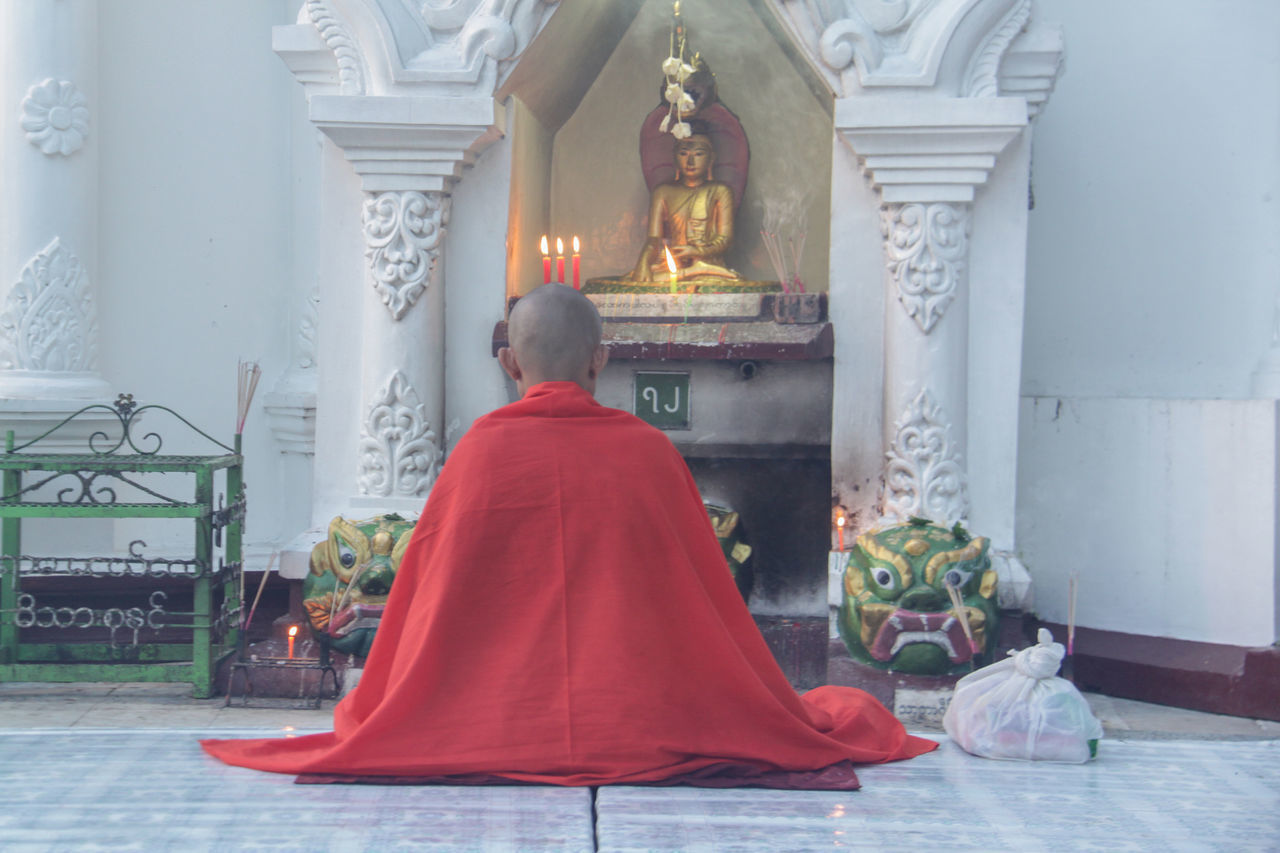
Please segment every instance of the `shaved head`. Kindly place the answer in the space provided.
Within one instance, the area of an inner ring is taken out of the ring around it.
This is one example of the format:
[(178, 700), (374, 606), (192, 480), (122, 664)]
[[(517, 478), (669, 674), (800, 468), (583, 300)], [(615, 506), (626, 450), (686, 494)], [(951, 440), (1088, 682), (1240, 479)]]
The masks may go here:
[(594, 305), (578, 290), (562, 284), (544, 284), (519, 299), (511, 310), (508, 321), (509, 347), (498, 354), (502, 365), (517, 383), (522, 394), (527, 387), (542, 381), (573, 381), (594, 392), (595, 377), (607, 357), (602, 346), (602, 321)]

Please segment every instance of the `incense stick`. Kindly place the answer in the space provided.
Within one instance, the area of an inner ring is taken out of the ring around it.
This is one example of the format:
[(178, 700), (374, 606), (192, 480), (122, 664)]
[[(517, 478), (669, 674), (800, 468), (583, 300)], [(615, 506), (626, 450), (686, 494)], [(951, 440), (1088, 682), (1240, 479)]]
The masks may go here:
[(250, 362), (240, 361), (238, 365), (237, 380), (237, 416), (235, 433), (239, 435), (243, 433), (243, 427), (262, 372), (257, 361)]
[(243, 630), (247, 633), (248, 629), (251, 624), (260, 598), (265, 587), (266, 580), (277, 557), (277, 553), (273, 552), (264, 571), (254, 600), (249, 612), (248, 619), (245, 621)]
[(801, 259), (803, 255), (806, 236), (806, 230), (800, 229), (797, 240), (798, 246), (795, 250), (795, 281), (797, 292), (803, 293), (807, 291), (800, 276), (800, 271)]
[(340, 600), (335, 596), (331, 603), (330, 617), (327, 630), (332, 633), (333, 628), (332, 621), (335, 614), (346, 602), (356, 581), (359, 577), (363, 570), (370, 563), (366, 562), (361, 564), (355, 568)]
[(967, 616), (967, 609), (964, 605), (958, 589), (951, 582), (946, 582), (945, 586), (953, 607), (959, 620), (964, 634), (970, 646), (971, 653), (976, 654), (977, 650)]
[(1078, 572), (1072, 571), (1069, 576), (1067, 627), (1067, 652), (1069, 656), (1073, 654), (1076, 614), (1076, 606), (1078, 583)]

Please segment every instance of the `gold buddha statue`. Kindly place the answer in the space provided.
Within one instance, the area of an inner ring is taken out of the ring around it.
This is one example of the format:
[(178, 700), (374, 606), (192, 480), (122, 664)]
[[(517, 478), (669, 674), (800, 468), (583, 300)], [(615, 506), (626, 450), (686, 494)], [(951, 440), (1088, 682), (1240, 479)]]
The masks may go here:
[(648, 236), (633, 270), (623, 279), (637, 283), (666, 283), (671, 277), (664, 249), (669, 249), (677, 267), (676, 277), (682, 282), (741, 280), (741, 275), (724, 265), (724, 256), (733, 240), (734, 198), (729, 185), (714, 180), (712, 176), (715, 154), (710, 138), (706, 134), (696, 133), (683, 139), (676, 140), (674, 147), (676, 180), (658, 185), (651, 194)]
[[(734, 240), (734, 218), (746, 187), (749, 155), (746, 135), (738, 118), (718, 100), (716, 80), (705, 60), (695, 54), (689, 76), (680, 77), (683, 97), (671, 99), (672, 72), (664, 65), (664, 77), (659, 92), (661, 102), (645, 117), (639, 133), (641, 167), (650, 195), (648, 232), (633, 268), (627, 273), (589, 279), (582, 290), (587, 293), (667, 293), (672, 282), (665, 251), (672, 253), (680, 290), (687, 293), (777, 292), (782, 288), (776, 281), (748, 281), (725, 263)], [(719, 180), (712, 173), (716, 166)]]

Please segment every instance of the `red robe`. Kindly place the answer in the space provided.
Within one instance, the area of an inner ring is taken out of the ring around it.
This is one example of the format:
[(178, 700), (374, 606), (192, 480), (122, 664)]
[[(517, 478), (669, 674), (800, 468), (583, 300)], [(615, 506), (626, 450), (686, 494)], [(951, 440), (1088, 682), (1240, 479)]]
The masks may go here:
[(359, 685), (335, 707), (334, 732), (283, 739), (201, 741), (206, 752), (230, 764), (283, 773), (429, 777), (468, 774), (567, 785), (652, 782), (728, 765), (766, 771), (804, 771), (847, 761), (866, 763), (913, 757), (936, 744), (913, 736), (872, 696), (854, 688), (822, 687), (798, 697), (783, 675), (739, 595), (687, 467), (666, 436), (630, 414), (600, 405), (574, 382), (545, 382), (521, 399), (478, 420), (459, 442), (435, 484), (401, 565)]

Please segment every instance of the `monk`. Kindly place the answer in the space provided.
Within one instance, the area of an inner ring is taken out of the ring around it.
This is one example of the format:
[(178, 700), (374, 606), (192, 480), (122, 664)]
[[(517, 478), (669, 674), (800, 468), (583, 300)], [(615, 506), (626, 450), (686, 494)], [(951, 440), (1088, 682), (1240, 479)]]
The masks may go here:
[(608, 355), (601, 343), (601, 320), (589, 300), (570, 287), (549, 283), (519, 300), (509, 315), (509, 345), (498, 356), (523, 398), (478, 419), (455, 447), (435, 484), (404, 557), (359, 683), (335, 708), (333, 732), (285, 739), (204, 740), (205, 751), (228, 763), (325, 781), (534, 782), (573, 785), (701, 780), (702, 784), (750, 784), (771, 774), (826, 773), (833, 766), (908, 758), (936, 746), (913, 736), (875, 699), (853, 688), (823, 687), (798, 697), (776, 664), (734, 584), (691, 475), (667, 437), (630, 414), (599, 405), (591, 395)]

